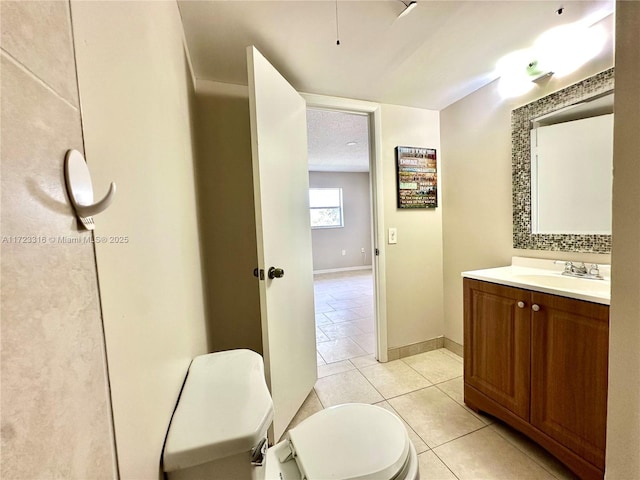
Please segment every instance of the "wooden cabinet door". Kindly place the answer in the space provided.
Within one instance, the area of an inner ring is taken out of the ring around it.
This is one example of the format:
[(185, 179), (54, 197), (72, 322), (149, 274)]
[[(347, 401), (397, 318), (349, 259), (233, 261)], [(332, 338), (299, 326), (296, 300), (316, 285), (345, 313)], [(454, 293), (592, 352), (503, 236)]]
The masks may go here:
[(532, 292), (532, 303), (540, 307), (539, 311), (532, 311), (531, 400), (531, 423), (600, 469), (604, 469), (608, 365), (608, 329), (609, 307), (602, 305)]
[[(464, 278), (464, 367), (465, 384), (476, 389), (522, 418), (529, 421), (530, 357), (530, 292), (523, 290)], [(519, 308), (518, 302), (523, 302)]]

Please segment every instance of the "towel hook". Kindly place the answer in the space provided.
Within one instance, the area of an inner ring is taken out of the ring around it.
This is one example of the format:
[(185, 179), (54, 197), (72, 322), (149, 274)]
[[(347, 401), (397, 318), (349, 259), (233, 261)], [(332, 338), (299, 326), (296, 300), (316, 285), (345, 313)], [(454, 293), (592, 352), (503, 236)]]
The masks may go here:
[(90, 173), (85, 160), (83, 154), (76, 150), (72, 149), (67, 151), (65, 158), (65, 176), (67, 189), (71, 203), (79, 219), (87, 230), (93, 230), (95, 226), (92, 216), (104, 211), (112, 202), (116, 191), (116, 185), (112, 182), (106, 196), (98, 202), (94, 203), (93, 190)]

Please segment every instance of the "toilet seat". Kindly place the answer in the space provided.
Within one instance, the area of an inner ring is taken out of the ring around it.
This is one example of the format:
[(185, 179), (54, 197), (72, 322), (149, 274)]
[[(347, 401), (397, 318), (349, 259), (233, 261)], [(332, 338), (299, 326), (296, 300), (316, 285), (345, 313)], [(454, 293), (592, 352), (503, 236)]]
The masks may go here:
[(411, 450), (409, 438), (402, 422), (392, 413), (380, 407), (366, 404), (345, 404), (323, 410), (313, 415), (289, 431), (289, 448), (300, 471), (301, 477), (310, 480), (322, 479), (365, 480), (395, 479), (406, 469)]

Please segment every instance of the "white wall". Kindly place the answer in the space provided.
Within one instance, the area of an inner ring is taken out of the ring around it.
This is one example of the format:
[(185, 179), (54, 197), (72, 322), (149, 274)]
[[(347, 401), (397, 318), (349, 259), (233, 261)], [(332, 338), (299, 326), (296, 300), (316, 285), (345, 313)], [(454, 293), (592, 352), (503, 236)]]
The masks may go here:
[[(350, 267), (371, 266), (372, 252), (371, 207), (369, 173), (365, 172), (315, 172), (309, 172), (309, 188), (342, 188), (343, 198), (343, 214), (344, 226), (340, 228), (326, 228), (312, 229), (313, 257), (314, 271)], [(343, 249), (346, 255), (341, 255)], [(360, 252), (364, 247), (365, 253)]]
[[(513, 99), (502, 99), (495, 81), (441, 111), (442, 168), (444, 175), (443, 195), (444, 291), (445, 337), (459, 343), (463, 342), (463, 326), (462, 271), (508, 265), (514, 255), (610, 263), (610, 255), (580, 254), (565, 252), (518, 250), (512, 247), (511, 109), (512, 110), (609, 68), (613, 65), (612, 45), (608, 44), (601, 55), (567, 77), (560, 79), (552, 77), (546, 85), (537, 87), (529, 94)], [(609, 32), (613, 32), (613, 18), (609, 17), (601, 22)]]
[(116, 181), (118, 189), (114, 203), (107, 211), (96, 217), (96, 236), (127, 236), (126, 243), (101, 243), (96, 245), (97, 261), (113, 402), (116, 441), (121, 477), (125, 479), (150, 479), (159, 477), (161, 450), (170, 419), (191, 358), (207, 351), (192, 154), (189, 101), (193, 88), (183, 47), (183, 31), (176, 2), (94, 2), (74, 1), (71, 3), (86, 154), (98, 196), (105, 191), (110, 181)]
[[(442, 231), (442, 197), (438, 197), (440, 207), (432, 209), (401, 210), (397, 208), (396, 165), (394, 150), (396, 146), (409, 146), (435, 148), (440, 156), (440, 135), (439, 112), (384, 104), (381, 109), (384, 204), (385, 238), (390, 227), (397, 227), (398, 243), (394, 245), (386, 245), (386, 272), (388, 348), (394, 348), (428, 340), (443, 335), (443, 319), (442, 258), (443, 254)], [(441, 163), (438, 158), (439, 196), (442, 189)]]
[(611, 314), (610, 318), (609, 383), (606, 470), (606, 479), (625, 479), (640, 478), (640, 350), (638, 346), (640, 337), (640, 137), (637, 132), (640, 121), (640, 18), (640, 2), (618, 1), (617, 5), (616, 22), (616, 79), (614, 151), (612, 280)]

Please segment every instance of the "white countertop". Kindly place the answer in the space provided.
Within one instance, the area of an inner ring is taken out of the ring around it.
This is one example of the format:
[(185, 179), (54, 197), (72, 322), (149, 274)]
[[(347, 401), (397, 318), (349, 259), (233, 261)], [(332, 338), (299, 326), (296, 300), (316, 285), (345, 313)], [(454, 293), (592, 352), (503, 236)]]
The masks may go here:
[(600, 273), (605, 280), (598, 280), (565, 276), (561, 274), (565, 266), (561, 263), (557, 264), (552, 260), (537, 259), (522, 257), (512, 257), (512, 265), (502, 267), (462, 272), (463, 277), (561, 296), (607, 305), (610, 305), (610, 265), (599, 265)]

